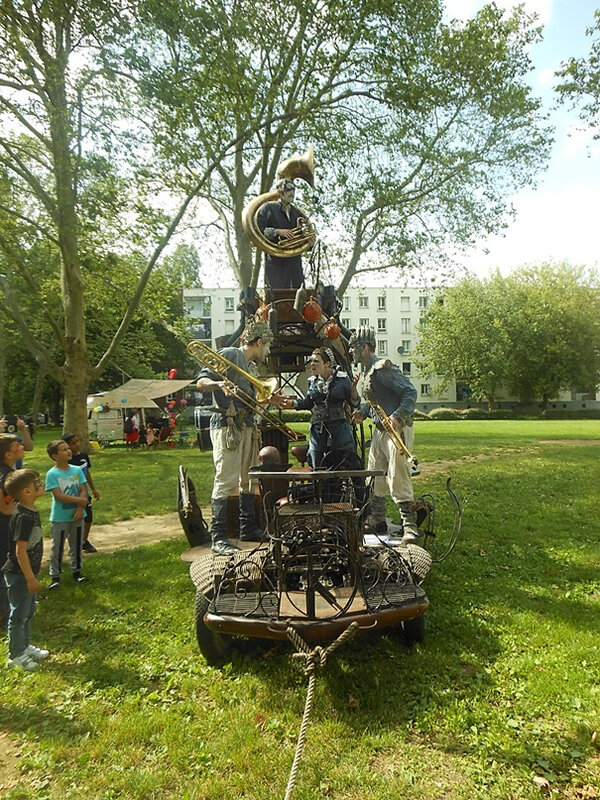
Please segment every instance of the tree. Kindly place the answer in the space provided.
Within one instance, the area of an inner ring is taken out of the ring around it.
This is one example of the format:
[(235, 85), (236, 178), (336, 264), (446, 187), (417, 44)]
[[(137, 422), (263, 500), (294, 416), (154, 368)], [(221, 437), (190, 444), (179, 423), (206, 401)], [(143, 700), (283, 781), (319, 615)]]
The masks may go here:
[(453, 380), (469, 383), (474, 399), (486, 399), (490, 409), (494, 408), (497, 391), (502, 385), (524, 402), (540, 397), (544, 407), (562, 391), (579, 387), (591, 390), (600, 382), (600, 289), (597, 273), (566, 264), (545, 264), (518, 270), (504, 279), (498, 273), (485, 281), (469, 278), (440, 294), (427, 314), (415, 355), (415, 363), (420, 372), (427, 376), (441, 375), (441, 387)]
[(473, 277), (463, 280), (456, 286), (439, 293), (430, 307), (421, 327), (419, 342), (414, 355), (414, 363), (421, 374), (427, 377), (440, 376), (439, 386), (444, 389), (452, 380), (468, 383), (474, 400), (486, 400), (490, 409), (495, 408), (497, 390), (507, 381), (507, 366), (511, 345), (507, 327), (507, 320), (510, 313), (510, 301), (507, 297), (505, 280), (498, 273), (483, 282)]
[[(497, 230), (504, 222), (507, 196), (531, 180), (548, 155), (549, 138), (539, 104), (524, 81), (529, 68), (527, 49), (539, 33), (521, 7), (508, 16), (491, 4), (466, 24), (443, 24), (441, 0), (341, 0), (333, 4), (320, 0), (262, 5), (242, 0), (225, 5), (217, 0), (208, 0), (200, 6), (171, 0), (145, 5), (143, 34), (139, 39), (134, 67), (147, 75), (143, 87), (153, 107), (154, 138), (159, 154), (184, 189), (213, 163), (215, 167), (202, 195), (215, 213), (209, 224), (221, 230), (229, 263), (241, 286), (257, 285), (259, 261), (242, 229), (241, 214), (250, 195), (270, 190), (281, 159), (313, 142), (318, 156), (318, 185), (327, 187), (320, 201), (308, 200), (308, 208), (318, 202), (321, 219), (329, 226), (343, 259), (340, 293), (360, 273), (392, 266), (405, 270), (445, 243), (465, 244), (480, 233)], [(238, 141), (236, 149), (220, 159), (224, 141)]]
[(509, 389), (523, 401), (541, 397), (543, 408), (547, 408), (549, 400), (558, 396), (561, 391), (581, 387), (593, 391), (600, 381), (600, 287), (597, 272), (563, 263), (550, 263), (516, 270), (506, 280), (507, 293), (511, 300), (511, 307), (506, 326), (511, 345), (508, 358), (506, 383)]
[[(100, 377), (118, 351), (134, 319), (157, 260), (172, 235), (196, 191), (193, 187), (170, 221), (160, 209), (154, 211), (148, 199), (156, 188), (144, 164), (141, 125), (134, 122), (132, 84), (125, 89), (113, 62), (108, 62), (108, 43), (126, 35), (131, 17), (110, 0), (5, 0), (0, 9), (0, 46), (4, 55), (0, 71), (0, 182), (0, 256), (0, 309), (16, 327), (40, 368), (63, 387), (65, 426), (82, 434), (86, 431), (86, 398), (90, 384)], [(90, 283), (96, 278), (111, 280), (111, 254), (120, 250), (137, 255), (140, 266), (133, 282), (124, 288), (122, 314), (106, 328), (105, 349), (91, 360), (85, 321), (92, 318)], [(36, 270), (42, 249), (46, 256), (42, 270)]]
[(563, 80), (556, 88), (563, 100), (570, 100), (574, 106), (580, 106), (581, 119), (596, 130), (595, 138), (600, 138), (600, 10), (596, 10), (594, 14), (594, 23), (587, 31), (587, 35), (591, 38), (590, 53), (587, 58), (569, 59), (555, 75)]

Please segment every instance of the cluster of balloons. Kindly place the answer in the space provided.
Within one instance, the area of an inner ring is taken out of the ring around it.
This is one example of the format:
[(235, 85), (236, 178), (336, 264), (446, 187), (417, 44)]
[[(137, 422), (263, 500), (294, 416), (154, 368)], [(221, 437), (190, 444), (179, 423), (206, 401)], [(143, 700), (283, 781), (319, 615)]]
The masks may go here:
[[(171, 409), (175, 408), (177, 404), (177, 400), (170, 400), (168, 404), (168, 408)], [(178, 403), (182, 406), (186, 406), (188, 401), (184, 398), (182, 398)]]
[(104, 409), (104, 407), (100, 405), (95, 407), (91, 410), (95, 413), (102, 412)]

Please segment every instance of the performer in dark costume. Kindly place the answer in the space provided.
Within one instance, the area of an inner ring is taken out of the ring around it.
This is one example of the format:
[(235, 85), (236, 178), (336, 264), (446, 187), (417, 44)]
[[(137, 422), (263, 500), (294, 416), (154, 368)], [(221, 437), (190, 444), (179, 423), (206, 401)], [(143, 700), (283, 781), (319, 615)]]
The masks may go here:
[(360, 400), (355, 385), (347, 374), (340, 369), (335, 362), (333, 351), (326, 347), (321, 347), (312, 352), (311, 375), (309, 379), (307, 393), (304, 398), (287, 398), (286, 407), (311, 411), (311, 419), (308, 458), (308, 463), (317, 470), (322, 464), (324, 456), (333, 452), (340, 455), (345, 451), (356, 455), (356, 446), (351, 425), (346, 414), (345, 403), (355, 410), (360, 407)]
[[(279, 200), (263, 204), (260, 208), (257, 215), (257, 224), (264, 237), (272, 242), (295, 238), (294, 230), (297, 226), (299, 218), (303, 216), (297, 208), (292, 205), (295, 194), (295, 185), (293, 180), (285, 178), (277, 183), (275, 188), (279, 196)], [(289, 257), (275, 256), (265, 252), (265, 285), (272, 289), (293, 289), (298, 288), (302, 285), (304, 278), (302, 266), (302, 258), (300, 254)]]

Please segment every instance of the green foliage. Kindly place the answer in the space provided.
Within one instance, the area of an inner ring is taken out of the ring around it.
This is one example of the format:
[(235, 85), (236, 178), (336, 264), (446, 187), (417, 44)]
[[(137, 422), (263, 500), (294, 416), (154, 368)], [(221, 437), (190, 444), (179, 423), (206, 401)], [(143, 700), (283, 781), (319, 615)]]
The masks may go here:
[(557, 397), (560, 391), (585, 386), (591, 392), (600, 381), (600, 281), (597, 272), (564, 264), (551, 263), (517, 270), (506, 279), (507, 293), (512, 302), (506, 323), (510, 344), (507, 360), (506, 385), (525, 402), (539, 396), (547, 403), (549, 398)]
[(511, 312), (511, 302), (507, 295), (505, 280), (497, 274), (483, 281), (473, 277), (467, 278), (455, 286), (440, 293), (429, 306), (427, 314), (421, 325), (419, 343), (414, 355), (414, 361), (420, 373), (426, 376), (441, 376), (441, 385), (446, 387), (452, 379), (468, 383), (475, 400), (485, 400), (493, 407), (497, 391), (506, 379), (506, 364), (511, 345), (506, 330), (506, 318)]
[(600, 137), (599, 125), (600, 121), (600, 10), (595, 10), (593, 25), (587, 29), (587, 34), (591, 39), (589, 55), (585, 58), (570, 58), (555, 75), (563, 81), (557, 85), (556, 90), (563, 100), (570, 100), (573, 107), (579, 107), (581, 119), (596, 130), (595, 138)]
[(460, 417), (458, 411), (454, 409), (450, 408), (439, 407), (434, 409), (428, 413), (429, 418), (436, 420), (458, 420)]
[(563, 409), (555, 409), (549, 408), (542, 412), (541, 416), (546, 419), (600, 419), (600, 409), (583, 409), (579, 410)]
[(600, 287), (598, 273), (569, 265), (552, 263), (518, 270), (505, 279), (498, 273), (485, 280), (469, 278), (440, 294), (430, 307), (423, 323), (414, 361), (422, 375), (441, 375), (443, 386), (454, 380), (468, 383), (476, 400), (486, 399), (490, 408), (494, 407), (498, 389), (503, 385), (525, 402), (540, 396), (546, 402), (564, 390), (585, 386), (591, 391), (600, 381)]
[(460, 418), (465, 420), (482, 419), (487, 419), (490, 412), (483, 409), (473, 408), (469, 408), (467, 409), (463, 409), (458, 412)]

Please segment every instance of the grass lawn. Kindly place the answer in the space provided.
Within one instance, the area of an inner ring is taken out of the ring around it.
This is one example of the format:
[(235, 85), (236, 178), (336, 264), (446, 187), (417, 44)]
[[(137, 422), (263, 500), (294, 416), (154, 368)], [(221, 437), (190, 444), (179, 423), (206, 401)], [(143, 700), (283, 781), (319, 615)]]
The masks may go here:
[[(420, 461), (457, 460), (446, 471), (415, 479), (416, 491), (431, 491), (441, 498), (447, 473), (466, 508), (463, 534), (450, 558), (432, 570), (424, 585), (430, 600), (425, 643), (408, 650), (395, 633), (363, 635), (335, 653), (320, 677), (294, 799), (377, 800), (514, 800), (547, 796), (572, 800), (600, 797), (600, 636), (600, 551), (597, 513), (600, 478), (600, 446), (578, 444), (577, 439), (600, 439), (600, 421), (462, 421), (419, 424), (415, 452)], [(10, 800), (72, 798), (76, 800), (220, 800), (239, 797), (255, 800), (284, 796), (306, 694), (306, 679), (287, 645), (272, 649), (257, 642), (243, 642), (223, 670), (207, 667), (195, 645), (192, 628), (193, 585), (179, 556), (185, 544), (183, 539), (86, 560), (90, 584), (75, 587), (66, 578), (59, 592), (41, 601), (33, 625), (34, 641), (54, 651), (38, 674), (26, 675), (2, 669), (0, 694), (0, 751), (5, 750), (0, 782), (15, 784), (0, 794)], [(188, 450), (143, 453), (109, 449), (93, 456), (93, 473), (104, 498), (96, 506), (98, 521), (169, 510), (174, 507), (177, 463), (185, 462), (208, 500), (212, 478), (210, 455)], [(28, 464), (46, 470), (49, 461), (38, 444)], [(546, 442), (573, 439), (571, 445)], [(547, 781), (543, 793), (535, 781)]]

